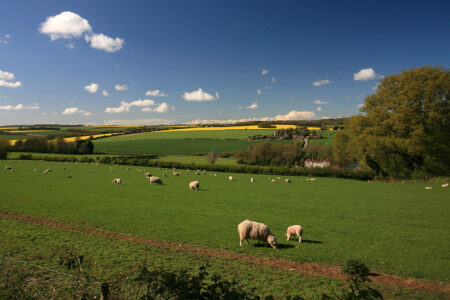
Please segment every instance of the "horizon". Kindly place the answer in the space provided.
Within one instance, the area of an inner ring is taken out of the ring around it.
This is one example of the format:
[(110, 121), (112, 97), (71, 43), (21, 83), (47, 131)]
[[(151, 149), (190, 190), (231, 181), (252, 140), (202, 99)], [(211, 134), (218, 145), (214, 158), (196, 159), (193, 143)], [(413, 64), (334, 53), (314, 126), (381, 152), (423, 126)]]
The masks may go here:
[(429, 65), (447, 67), (449, 62), (450, 41), (441, 37), (448, 36), (450, 3), (446, 1), (433, 1), (426, 3), (419, 1), (380, 1), (369, 3), (324, 1), (318, 2), (262, 2), (254, 0), (246, 2), (175, 1), (170, 3), (162, 1), (124, 3), (119, 1), (80, 2), (76, 1), (60, 2), (56, 1), (30, 2), (25, 7), (17, 1), (1, 4), (0, 16), (0, 126), (43, 124), (52, 125), (117, 125), (121, 126), (191, 124), (229, 124), (246, 121), (320, 120), (326, 118), (349, 117), (358, 113), (365, 97), (373, 93), (382, 78), (413, 68)]

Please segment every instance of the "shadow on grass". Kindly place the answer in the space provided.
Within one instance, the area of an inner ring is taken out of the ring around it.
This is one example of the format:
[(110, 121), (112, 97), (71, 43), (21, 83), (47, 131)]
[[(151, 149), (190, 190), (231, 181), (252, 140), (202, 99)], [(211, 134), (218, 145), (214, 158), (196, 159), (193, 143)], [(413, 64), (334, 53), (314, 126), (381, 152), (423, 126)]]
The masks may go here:
[[(295, 247), (294, 245), (286, 244), (277, 244), (277, 248), (278, 250), (283, 249), (293, 248)], [(257, 248), (265, 248), (263, 247), (272, 248), (268, 245), (265, 245), (261, 243), (262, 244), (254, 244), (253, 246)]]
[(317, 244), (323, 244), (323, 243), (322, 241), (310, 240), (302, 239), (302, 243), (306, 243)]

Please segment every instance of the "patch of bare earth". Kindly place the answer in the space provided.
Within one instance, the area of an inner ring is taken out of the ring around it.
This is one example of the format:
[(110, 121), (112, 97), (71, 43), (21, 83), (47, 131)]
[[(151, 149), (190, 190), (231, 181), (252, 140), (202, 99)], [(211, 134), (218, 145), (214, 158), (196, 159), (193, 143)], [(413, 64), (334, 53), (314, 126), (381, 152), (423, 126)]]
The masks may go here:
[[(95, 229), (83, 228), (53, 221), (12, 214), (5, 212), (0, 212), (0, 217), (2, 217), (45, 226), (60, 229), (72, 230), (97, 235), (114, 239), (146, 244), (162, 248), (175, 248), (179, 250), (215, 257), (229, 258), (241, 260), (274, 268), (278, 268), (301, 273), (305, 275), (314, 276), (324, 276), (334, 278), (343, 278), (340, 266), (326, 265), (311, 263), (302, 263), (276, 258), (260, 258), (228, 251), (223, 251), (208, 249), (168, 242), (146, 239), (115, 233), (107, 232)], [(398, 276), (389, 274), (372, 272), (370, 278), (373, 282), (415, 290), (441, 291), (440, 292), (450, 293), (450, 285), (444, 285), (437, 282), (426, 282), (411, 278), (405, 278)]]

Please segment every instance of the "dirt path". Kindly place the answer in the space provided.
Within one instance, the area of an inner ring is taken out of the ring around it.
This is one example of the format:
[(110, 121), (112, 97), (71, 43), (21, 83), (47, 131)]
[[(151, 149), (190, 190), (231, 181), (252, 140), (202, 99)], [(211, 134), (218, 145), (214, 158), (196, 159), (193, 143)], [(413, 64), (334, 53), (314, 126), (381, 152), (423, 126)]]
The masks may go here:
[[(276, 258), (260, 258), (228, 251), (223, 251), (208, 249), (168, 242), (146, 239), (115, 233), (106, 232), (94, 229), (83, 228), (62, 223), (47, 220), (12, 214), (5, 212), (0, 212), (0, 217), (12, 219), (59, 229), (71, 230), (127, 241), (151, 245), (162, 248), (175, 248), (179, 250), (215, 257), (231, 258), (276, 268), (299, 272), (306, 275), (313, 276), (323, 276), (335, 278), (343, 278), (340, 266), (326, 265), (311, 263), (302, 263)], [(424, 290), (445, 292), (450, 294), (450, 285), (443, 285), (437, 282), (425, 282), (410, 278), (405, 278), (395, 275), (380, 273), (373, 273), (374, 275), (369, 277), (373, 282), (415, 290)]]

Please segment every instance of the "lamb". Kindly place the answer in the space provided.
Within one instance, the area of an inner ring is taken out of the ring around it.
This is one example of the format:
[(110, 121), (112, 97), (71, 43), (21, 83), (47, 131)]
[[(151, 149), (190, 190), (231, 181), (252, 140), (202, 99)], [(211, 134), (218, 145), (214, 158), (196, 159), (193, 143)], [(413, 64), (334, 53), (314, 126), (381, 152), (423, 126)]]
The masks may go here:
[(9, 170), (14, 169), (10, 166), (5, 166), (5, 170)]
[(287, 228), (287, 234), (286, 232), (287, 240), (289, 241), (291, 237), (297, 235), (299, 238), (299, 242), (300, 244), (302, 240), (303, 230), (303, 229), (301, 225), (292, 225)]
[(427, 190), (431, 190), (433, 188), (428, 186), (424, 188)]
[(245, 220), (238, 225), (238, 231), (240, 239), (240, 245), (242, 248), (242, 241), (245, 240), (248, 245), (248, 238), (258, 240), (258, 242), (263, 241), (265, 244), (266, 240), (272, 248), (276, 249), (277, 247), (276, 238), (272, 234), (267, 226), (267, 225), (261, 223)]
[(199, 181), (192, 181), (191, 183), (190, 181), (189, 188), (192, 190), (198, 190), (199, 188)]
[(146, 178), (149, 178), (153, 175), (151, 173), (145, 173)]
[(277, 181), (275, 179), (271, 179), (271, 183), (275, 183)]
[(254, 178), (250, 178), (250, 182), (253, 182), (251, 183), (255, 182), (255, 179)]
[(173, 172), (174, 177), (175, 176), (179, 176), (181, 174), (178, 172)]
[(449, 185), (447, 182), (446, 184), (442, 184), (441, 187), (443, 188), (447, 188)]
[(289, 179), (285, 179), (285, 183), (290, 184), (291, 182), (291, 180)]
[(112, 184), (117, 184), (121, 185), (121, 179), (119, 178), (115, 178), (117, 179), (113, 179)]
[(154, 184), (163, 184), (162, 180), (159, 177), (153, 176), (151, 178), (150, 176), (150, 180), (149, 178), (150, 184), (156, 183)]
[(227, 178), (231, 181), (233, 181), (233, 177), (231, 176), (230, 176)]

